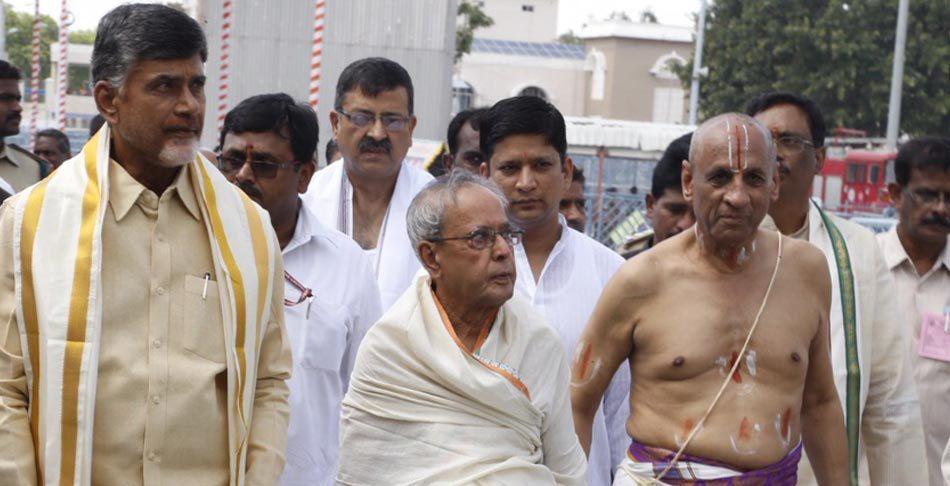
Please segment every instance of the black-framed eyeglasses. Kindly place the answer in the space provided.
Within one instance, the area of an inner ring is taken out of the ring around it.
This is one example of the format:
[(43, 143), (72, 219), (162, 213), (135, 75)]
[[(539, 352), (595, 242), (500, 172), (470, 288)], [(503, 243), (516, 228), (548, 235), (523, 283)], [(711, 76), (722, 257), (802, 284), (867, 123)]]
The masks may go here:
[(385, 130), (389, 132), (398, 132), (406, 129), (410, 120), (409, 116), (394, 114), (385, 114), (379, 115), (363, 111), (347, 112), (340, 108), (335, 111), (347, 118), (351, 124), (359, 128), (365, 128), (370, 126), (375, 123), (378, 118), (380, 120)]
[(928, 189), (916, 189), (912, 191), (909, 190), (905, 192), (908, 196), (918, 204), (923, 205), (931, 205), (936, 206), (942, 201), (946, 204), (950, 205), (950, 192), (944, 191), (936, 191)]
[(300, 162), (294, 161), (283, 163), (261, 160), (252, 160), (249, 156), (244, 158), (218, 154), (217, 159), (219, 169), (225, 174), (229, 174), (237, 172), (247, 163), (249, 163), (256, 179), (270, 179), (276, 177), (277, 173), (279, 169), (299, 166)]
[(519, 245), (525, 231), (516, 229), (509, 229), (498, 231), (489, 227), (482, 227), (476, 229), (464, 236), (456, 237), (435, 237), (427, 240), (433, 242), (439, 242), (457, 240), (466, 240), (468, 244), (472, 249), (479, 250), (483, 250), (493, 245), (497, 238), (497, 236), (501, 236), (509, 245), (514, 246)]
[(786, 134), (774, 138), (777, 151), (789, 155), (797, 155), (802, 153), (806, 147), (815, 148), (814, 143), (802, 137), (796, 135)]

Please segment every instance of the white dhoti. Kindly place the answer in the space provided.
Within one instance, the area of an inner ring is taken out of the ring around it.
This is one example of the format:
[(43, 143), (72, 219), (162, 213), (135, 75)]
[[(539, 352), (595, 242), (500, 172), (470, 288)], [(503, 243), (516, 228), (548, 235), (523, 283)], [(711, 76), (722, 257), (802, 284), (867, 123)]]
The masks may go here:
[(462, 346), (431, 291), (428, 276), (419, 275), (408, 290), (367, 334), (359, 351), (348, 392), (343, 402), (340, 463), (337, 484), (469, 484), (487, 481), (493, 484), (584, 484), (586, 462), (573, 428), (569, 396), (569, 369), (558, 337), (528, 304), (516, 297), (502, 306), (487, 337), (470, 352)]

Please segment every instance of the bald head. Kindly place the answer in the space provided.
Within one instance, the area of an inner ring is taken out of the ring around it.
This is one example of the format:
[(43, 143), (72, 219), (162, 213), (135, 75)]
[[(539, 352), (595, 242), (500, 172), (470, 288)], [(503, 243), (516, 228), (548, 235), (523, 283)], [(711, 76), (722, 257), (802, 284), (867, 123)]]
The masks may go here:
[(776, 169), (776, 155), (773, 140), (768, 129), (751, 117), (740, 113), (727, 113), (711, 118), (700, 125), (694, 133), (690, 146), (689, 159), (691, 167), (695, 168), (698, 162), (706, 162), (725, 157), (732, 168), (738, 171), (745, 170), (751, 162), (761, 162), (765, 164), (767, 172), (770, 176)]

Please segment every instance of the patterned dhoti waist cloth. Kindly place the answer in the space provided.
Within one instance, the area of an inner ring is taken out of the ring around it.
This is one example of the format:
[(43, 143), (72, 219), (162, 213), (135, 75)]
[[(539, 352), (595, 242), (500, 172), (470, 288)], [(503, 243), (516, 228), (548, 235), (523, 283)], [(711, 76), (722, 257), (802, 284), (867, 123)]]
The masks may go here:
[(632, 441), (625, 459), (620, 465), (612, 486), (666, 485), (731, 486), (795, 486), (797, 479), (797, 469), (802, 453), (802, 446), (801, 442), (779, 461), (759, 469), (743, 471), (724, 463), (682, 453), (674, 468), (673, 466), (660, 481), (655, 480), (667, 467), (675, 455), (675, 451), (646, 445)]

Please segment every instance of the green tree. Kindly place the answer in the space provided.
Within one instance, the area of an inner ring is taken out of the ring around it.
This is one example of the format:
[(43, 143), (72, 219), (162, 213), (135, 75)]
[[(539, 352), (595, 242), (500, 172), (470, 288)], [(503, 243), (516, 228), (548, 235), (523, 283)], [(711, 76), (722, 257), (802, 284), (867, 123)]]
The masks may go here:
[(96, 32), (94, 29), (79, 29), (81, 30), (70, 31), (68, 34), (68, 39), (71, 44), (94, 44)]
[(577, 36), (572, 29), (562, 34), (558, 38), (558, 42), (564, 44), (584, 45), (583, 39)]
[(493, 19), (482, 11), (478, 5), (467, 0), (463, 0), (458, 4), (457, 15), (463, 19), (459, 24), (456, 31), (456, 42), (455, 63), (459, 62), (464, 55), (470, 52), (474, 33), (477, 29), (490, 26), (494, 24)]
[[(866, 130), (873, 135), (883, 135), (886, 126), (898, 0), (882, 0), (851, 2), (842, 0), (763, 0), (752, 2), (737, 0), (718, 0), (709, 7), (703, 61), (709, 72), (700, 83), (700, 108), (706, 116), (728, 111), (742, 110), (747, 100), (763, 91), (782, 90), (799, 93), (814, 99), (822, 107), (829, 127), (844, 126)], [(928, 133), (947, 133), (950, 126), (950, 43), (946, 34), (950, 21), (950, 3), (945, 0), (913, 0), (910, 7), (903, 83), (901, 132), (917, 135)], [(692, 67), (691, 62), (676, 69), (685, 86), (689, 85)]]
[[(34, 17), (32, 13), (18, 12), (9, 5), (5, 5), (6, 48), (9, 61), (22, 71), (24, 78), (28, 80), (31, 72), (32, 46), (32, 38)], [(44, 79), (49, 76), (50, 62), (50, 45), (58, 40), (58, 24), (49, 15), (41, 15), (40, 70), (40, 78)]]
[(654, 12), (649, 8), (642, 10), (640, 16), (640, 23), (652, 23), (654, 24), (659, 23), (658, 19)]

